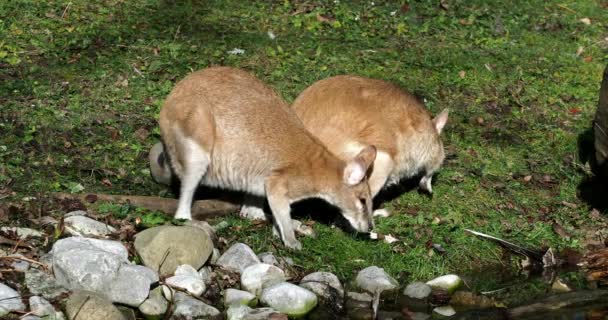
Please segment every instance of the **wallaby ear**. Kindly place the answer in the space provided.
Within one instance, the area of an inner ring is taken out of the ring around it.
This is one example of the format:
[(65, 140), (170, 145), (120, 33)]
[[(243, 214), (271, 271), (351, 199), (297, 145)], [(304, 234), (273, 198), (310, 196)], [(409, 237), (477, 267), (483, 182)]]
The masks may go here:
[(447, 122), (448, 118), (449, 110), (447, 108), (443, 110), (432, 120), (439, 135), (440, 133), (441, 135), (442, 130)]
[(343, 177), (345, 183), (352, 186), (357, 184), (361, 182), (366, 175), (368, 169), (372, 164), (376, 157), (377, 152), (375, 146), (367, 146), (359, 152), (359, 154), (352, 160), (347, 163), (344, 169), (344, 173)]

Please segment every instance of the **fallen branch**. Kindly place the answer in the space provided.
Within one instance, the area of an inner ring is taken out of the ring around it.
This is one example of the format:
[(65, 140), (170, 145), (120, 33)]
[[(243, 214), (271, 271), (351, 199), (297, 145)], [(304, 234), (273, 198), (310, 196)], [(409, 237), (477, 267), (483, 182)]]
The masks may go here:
[[(146, 196), (116, 195), (100, 194), (80, 194), (58, 193), (52, 193), (52, 196), (57, 199), (79, 200), (83, 202), (90, 202), (92, 198), (96, 201), (103, 201), (123, 203), (128, 203), (132, 205), (145, 208), (151, 210), (161, 211), (170, 216), (174, 215), (177, 208), (177, 200), (165, 198)], [(198, 200), (193, 203), (191, 211), (193, 219), (200, 220), (205, 220), (212, 217), (227, 215), (235, 212), (241, 207), (229, 202), (217, 200)]]
[(481, 238), (487, 239), (493, 241), (510, 250), (515, 253), (528, 257), (536, 261), (542, 262), (543, 256), (540, 252), (528, 249), (507, 241), (499, 238), (469, 229), (463, 229), (467, 232)]
[(516, 318), (525, 315), (533, 315), (542, 314), (562, 308), (571, 307), (579, 305), (595, 303), (608, 303), (608, 290), (588, 290), (586, 291), (576, 291), (552, 296), (531, 304), (514, 308), (508, 310), (509, 317)]

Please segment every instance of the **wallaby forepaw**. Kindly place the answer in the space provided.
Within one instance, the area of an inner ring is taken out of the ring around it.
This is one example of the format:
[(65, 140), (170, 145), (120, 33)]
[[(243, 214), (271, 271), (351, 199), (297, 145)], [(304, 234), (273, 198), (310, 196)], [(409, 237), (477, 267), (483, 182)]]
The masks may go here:
[(373, 211), (373, 216), (376, 217), (389, 217), (391, 214), (391, 212), (386, 209), (382, 208), (384, 209), (377, 209)]
[(239, 215), (242, 219), (243, 218), (251, 220), (263, 220), (263, 221), (267, 220), (266, 216), (263, 210), (263, 209), (257, 207), (251, 206), (243, 205), (240, 210)]
[(183, 213), (177, 212), (174, 217), (175, 219), (192, 220), (191, 214), (187, 213)]

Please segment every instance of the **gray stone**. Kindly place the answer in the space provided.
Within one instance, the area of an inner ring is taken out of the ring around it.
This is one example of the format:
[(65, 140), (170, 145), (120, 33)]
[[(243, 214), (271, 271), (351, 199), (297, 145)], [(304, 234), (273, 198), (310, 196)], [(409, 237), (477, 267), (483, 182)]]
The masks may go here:
[(72, 211), (64, 215), (64, 218), (66, 218), (74, 216), (86, 216), (87, 214), (87, 212), (82, 210), (74, 210), (76, 211)]
[(15, 271), (24, 272), (28, 270), (30, 266), (30, 265), (27, 261), (19, 259), (22, 258), (26, 258), (22, 255), (17, 253), (18, 254), (13, 254), (8, 256), (8, 257), (12, 257), (16, 259), (12, 259), (11, 266)]
[(453, 307), (452, 307), (448, 305), (446, 306), (442, 306), (434, 308), (432, 311), (434, 317), (438, 316), (443, 317), (450, 317), (456, 314), (456, 312)]
[(293, 318), (302, 317), (316, 307), (318, 301), (316, 295), (309, 290), (287, 282), (283, 282), (264, 289), (261, 296), (260, 300), (263, 304), (268, 306)]
[(237, 243), (233, 245), (221, 255), (216, 264), (228, 270), (240, 273), (246, 268), (251, 265), (256, 264), (261, 262), (256, 255), (250, 247), (245, 244), (241, 243)]
[(21, 300), (21, 295), (15, 290), (7, 286), (0, 282), (0, 317), (14, 311), (24, 311), (26, 307)]
[(357, 275), (355, 280), (358, 287), (368, 292), (373, 293), (380, 293), (386, 290), (395, 290), (398, 286), (398, 282), (385, 272), (384, 269), (374, 266), (370, 266), (360, 271)]
[(30, 309), (33, 315), (40, 317), (42, 317), (46, 320), (65, 320), (63, 313), (56, 311), (54, 307), (45, 299), (38, 296), (32, 296), (29, 300)]
[(65, 231), (69, 234), (74, 236), (93, 237), (106, 237), (112, 233), (116, 232), (116, 229), (113, 227), (103, 223), (82, 215), (72, 215), (64, 219)]
[(77, 290), (68, 298), (66, 305), (66, 311), (67, 315), (70, 320), (125, 320), (123, 314), (109, 301), (102, 296), (96, 293), (87, 291)]
[[(32, 315), (28, 315), (20, 318), (18, 319), (22, 320), (41, 320), (43, 319), (37, 316)], [(46, 318), (44, 319), (46, 320)]]
[(122, 313), (125, 320), (136, 320), (135, 310), (131, 308), (124, 306), (119, 306), (121, 305), (117, 306), (117, 307), (121, 313)]
[(347, 297), (352, 300), (355, 300), (360, 302), (371, 303), (373, 299), (374, 298), (370, 295), (366, 293), (352, 292), (347, 292)]
[(212, 283), (215, 276), (215, 274), (211, 268), (207, 266), (202, 268), (198, 271), (199, 276), (202, 278), (206, 286), (210, 285)]
[(175, 304), (173, 313), (170, 319), (206, 319), (219, 316), (220, 314), (219, 310), (200, 301), (193, 298), (188, 295), (181, 292), (175, 292)]
[(136, 235), (134, 246), (142, 260), (143, 264), (154, 270), (160, 270), (160, 276), (167, 276), (173, 274), (179, 265), (187, 264), (197, 269), (203, 266), (210, 256), (212, 252), (213, 246), (212, 240), (206, 232), (198, 228), (183, 226), (161, 226), (144, 230)]
[(32, 268), (25, 273), (25, 282), (26, 286), (31, 293), (36, 295), (40, 295), (47, 299), (53, 299), (63, 294), (68, 292), (68, 290), (58, 283), (56, 279), (52, 276), (40, 270)]
[(334, 274), (327, 272), (314, 272), (303, 277), (300, 282), (300, 286), (301, 286), (310, 290), (319, 296), (326, 299), (332, 299), (338, 298), (339, 302), (343, 299), (344, 295), (344, 291), (342, 286), (338, 278)]
[(430, 286), (422, 282), (414, 282), (412, 283), (407, 285), (403, 292), (404, 295), (415, 299), (425, 299), (430, 296), (432, 289)]
[(170, 277), (165, 280), (165, 284), (171, 287), (184, 289), (195, 296), (199, 296), (203, 294), (206, 289), (204, 281), (200, 274), (190, 265), (181, 265), (177, 267), (174, 276)]
[(235, 304), (241, 305), (254, 306), (258, 303), (255, 295), (249, 292), (230, 288), (228, 288), (223, 292), (224, 298), (224, 306), (228, 307)]
[(286, 279), (284, 272), (276, 266), (262, 263), (254, 264), (244, 269), (241, 276), (241, 287), (245, 290), (257, 296), (261, 295), (262, 289), (287, 280)]
[[(128, 262), (125, 248), (121, 243), (122, 249), (116, 245), (117, 241), (101, 240), (76, 237), (71, 237), (57, 242), (53, 247), (53, 270), (58, 283), (69, 289), (81, 289), (100, 293), (112, 301), (133, 306), (138, 306), (148, 297), (150, 284), (159, 280), (155, 272), (143, 266), (133, 265)], [(84, 243), (90, 243), (94, 245), (83, 247)]]
[[(253, 309), (247, 306), (238, 304), (236, 305), (231, 305), (227, 310), (227, 320), (259, 320), (278, 319), (282, 318), (270, 318), (281, 314), (271, 308), (261, 308)], [(285, 319), (287, 318), (285, 315)]]
[(157, 287), (151, 291), (149, 297), (138, 307), (140, 312), (143, 314), (146, 319), (161, 319), (167, 310), (168, 306), (168, 302), (163, 296), (161, 287)]
[(212, 250), (212, 254), (210, 259), (210, 263), (212, 264), (216, 264), (218, 260), (221, 255), (219, 249), (215, 248)]
[(110, 253), (120, 257), (123, 261), (128, 261), (128, 252), (125, 246), (118, 241), (96, 239), (80, 237), (69, 237), (55, 242), (51, 251), (53, 255), (60, 252), (73, 250), (74, 249), (80, 249), (91, 250), (96, 249)]
[(280, 263), (273, 253), (269, 252), (264, 252), (259, 254), (258, 253), (258, 257), (261, 262), (267, 264), (273, 265), (279, 267), (281, 267)]
[(184, 225), (198, 228), (206, 232), (208, 232), (207, 233), (214, 244), (217, 242), (217, 237), (216, 233), (214, 229), (208, 222), (199, 220), (187, 220)]
[(21, 239), (25, 239), (28, 237), (43, 237), (43, 234), (39, 231), (30, 228), (14, 227), (2, 227), (0, 230), (4, 232), (14, 232)]

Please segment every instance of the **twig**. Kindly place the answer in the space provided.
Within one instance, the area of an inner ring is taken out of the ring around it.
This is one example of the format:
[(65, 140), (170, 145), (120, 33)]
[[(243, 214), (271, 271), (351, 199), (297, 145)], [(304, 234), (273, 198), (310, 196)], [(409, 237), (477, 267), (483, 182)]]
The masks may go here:
[(61, 16), (61, 19), (65, 19), (64, 18), (68, 11), (70, 6), (71, 6), (72, 3), (70, 1), (66, 6)]
[(84, 306), (90, 299), (90, 296), (87, 296), (83, 303), (80, 306), (75, 314), (73, 318), (74, 320), (78, 319), (78, 314), (79, 314), (81, 310)]
[(576, 11), (566, 6), (561, 4), (557, 4), (556, 6), (560, 8), (575, 14), (577, 13)]
[(168, 249), (166, 250), (157, 270), (158, 274), (162, 274), (161, 273), (160, 271), (167, 258), (170, 253), (170, 248), (166, 248)]
[(46, 269), (47, 267), (46, 265), (38, 261), (24, 257), (12, 256), (2, 256), (4, 257), (0, 257), (0, 259), (5, 259), (20, 260), (25, 261), (30, 263), (39, 265)]

